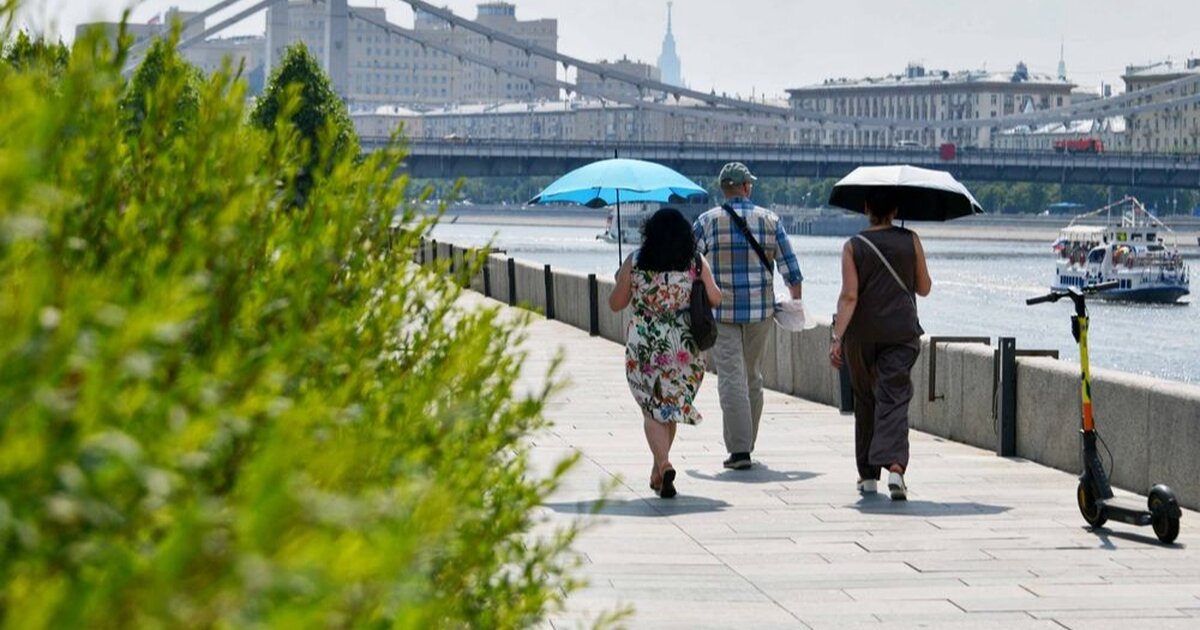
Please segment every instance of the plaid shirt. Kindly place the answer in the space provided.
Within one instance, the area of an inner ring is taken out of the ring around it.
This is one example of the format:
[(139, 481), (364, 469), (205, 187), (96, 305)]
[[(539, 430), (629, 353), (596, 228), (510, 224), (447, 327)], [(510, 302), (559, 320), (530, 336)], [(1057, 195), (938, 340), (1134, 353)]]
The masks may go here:
[[(723, 294), (722, 302), (715, 310), (716, 319), (723, 322), (742, 323), (761, 321), (771, 317), (774, 311), (773, 272), (766, 269), (753, 249), (724, 209), (717, 207), (707, 211), (698, 217), (693, 227), (698, 251), (705, 254), (712, 268), (715, 279)], [(755, 205), (746, 198), (736, 197), (726, 202), (745, 219), (749, 229), (758, 241), (769, 261), (778, 263), (787, 285), (792, 286), (802, 283), (803, 276), (790, 242), (776, 214)]]

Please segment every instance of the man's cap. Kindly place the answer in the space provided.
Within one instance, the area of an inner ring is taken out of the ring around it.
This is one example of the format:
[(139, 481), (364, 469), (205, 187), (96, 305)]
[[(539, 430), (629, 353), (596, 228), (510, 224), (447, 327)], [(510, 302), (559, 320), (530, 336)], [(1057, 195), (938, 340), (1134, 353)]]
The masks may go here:
[(725, 165), (721, 170), (719, 176), (719, 181), (721, 185), (738, 185), (758, 180), (750, 171), (747, 166), (739, 162), (732, 162)]

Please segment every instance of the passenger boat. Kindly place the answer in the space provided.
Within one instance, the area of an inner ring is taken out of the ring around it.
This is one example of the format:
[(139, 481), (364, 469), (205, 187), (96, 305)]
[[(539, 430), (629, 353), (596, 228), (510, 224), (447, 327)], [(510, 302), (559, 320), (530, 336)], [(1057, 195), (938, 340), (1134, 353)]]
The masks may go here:
[(611, 243), (617, 242), (618, 238), (624, 243), (640, 244), (641, 240), (641, 226), (661, 205), (657, 203), (629, 202), (621, 204), (620, 212), (620, 233), (618, 237), (618, 218), (616, 206), (609, 208), (605, 230), (595, 238)]
[[(1076, 217), (1061, 232), (1054, 244), (1056, 256), (1056, 275), (1052, 288), (1080, 287), (1112, 281), (1118, 281), (1118, 287), (1101, 292), (1096, 295), (1102, 299), (1155, 303), (1173, 303), (1190, 293), (1188, 270), (1174, 243), (1166, 244), (1162, 235), (1171, 233), (1171, 229), (1151, 214), (1136, 198), (1126, 197), (1120, 201)], [(1105, 225), (1091, 225), (1075, 224), (1080, 219), (1096, 216), (1104, 212), (1109, 219)], [(1113, 219), (1113, 211), (1121, 211), (1119, 223)]]
[[(630, 202), (622, 203), (620, 209), (620, 238), (623, 243), (640, 244), (642, 224), (661, 207), (672, 207), (678, 209), (689, 222), (693, 222), (701, 214), (710, 207), (705, 200), (691, 203), (677, 203), (666, 204), (650, 202)], [(617, 242), (618, 236), (618, 223), (616, 206), (610, 208), (604, 231), (595, 238), (611, 243)]]

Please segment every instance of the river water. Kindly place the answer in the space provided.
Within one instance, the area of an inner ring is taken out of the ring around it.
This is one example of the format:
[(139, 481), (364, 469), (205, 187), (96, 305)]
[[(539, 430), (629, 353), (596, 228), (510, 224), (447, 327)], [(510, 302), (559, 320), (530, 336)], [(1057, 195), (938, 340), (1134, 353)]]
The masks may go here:
[[(1063, 360), (1078, 362), (1078, 352), (1070, 333), (1070, 301), (1026, 307), (1024, 299), (1046, 292), (1053, 274), (1054, 260), (1048, 243), (924, 239), (933, 288), (929, 297), (917, 300), (922, 324), (928, 335), (991, 336), (1015, 336), (1018, 349), (1058, 349)], [(1200, 383), (1200, 318), (1194, 304), (1152, 305), (1110, 303), (1091, 301), (1090, 355), (1093, 366), (1191, 383)], [(497, 225), (442, 224), (435, 228), (431, 238), (466, 246), (480, 246), (491, 242), (511, 256), (576, 271), (611, 276), (619, 266), (617, 245), (595, 239), (599, 228)], [(811, 311), (827, 319), (835, 310), (840, 284), (840, 253), (844, 237), (791, 236), (805, 276), (804, 299)]]

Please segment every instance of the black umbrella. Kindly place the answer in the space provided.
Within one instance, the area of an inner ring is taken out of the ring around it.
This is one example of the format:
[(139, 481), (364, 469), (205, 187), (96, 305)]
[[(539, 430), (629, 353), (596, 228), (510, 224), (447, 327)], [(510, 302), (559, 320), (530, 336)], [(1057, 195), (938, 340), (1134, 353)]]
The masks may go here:
[(898, 207), (897, 219), (908, 221), (944, 221), (965, 216), (984, 213), (982, 208), (967, 189), (947, 172), (927, 169), (905, 165), (859, 167), (834, 185), (828, 204), (865, 214), (865, 200), (869, 191), (883, 187), (893, 188)]

